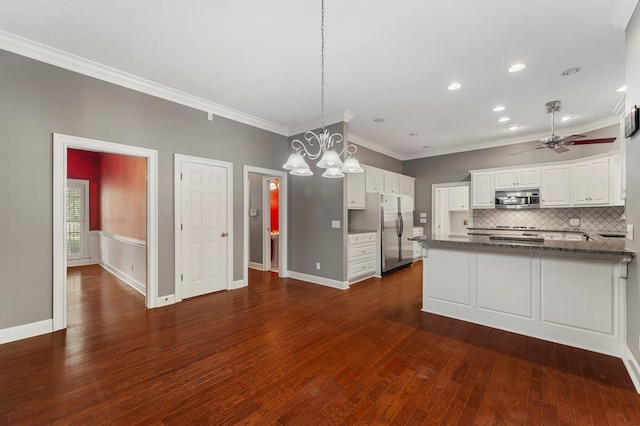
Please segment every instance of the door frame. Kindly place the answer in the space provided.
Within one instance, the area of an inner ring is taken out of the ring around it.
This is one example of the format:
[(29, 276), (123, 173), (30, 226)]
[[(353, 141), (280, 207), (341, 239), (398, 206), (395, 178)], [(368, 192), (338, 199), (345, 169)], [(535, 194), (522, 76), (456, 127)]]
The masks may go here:
[(67, 327), (67, 267), (65, 231), (66, 213), (67, 152), (68, 148), (147, 158), (147, 195), (146, 204), (147, 212), (146, 247), (147, 275), (146, 308), (154, 308), (159, 306), (158, 293), (158, 188), (157, 183), (158, 177), (157, 150), (61, 134), (53, 133), (53, 331), (61, 330)]
[(243, 167), (243, 209), (244, 227), (243, 273), (243, 285), (248, 286), (249, 252), (249, 222), (250, 196), (249, 173), (259, 174), (279, 179), (280, 183), (279, 192), (279, 239), (278, 252), (279, 264), (278, 273), (279, 277), (284, 278), (289, 277), (288, 264), (288, 185), (288, 175), (287, 171), (269, 169), (245, 165)]
[(277, 176), (273, 176), (262, 176), (262, 198), (263, 220), (262, 227), (263, 267), (263, 271), (271, 271), (273, 266), (271, 262), (271, 228), (271, 194), (270, 185), (271, 181), (281, 179)]
[[(435, 233), (436, 225), (437, 191), (438, 189), (454, 187), (465, 186), (469, 187), (469, 198), (471, 199), (471, 181), (462, 181), (458, 182), (454, 182), (431, 184), (431, 233)], [(473, 227), (473, 212), (471, 208), (471, 203), (469, 199), (469, 227)], [(447, 210), (448, 212), (448, 206), (446, 206)]]
[(226, 290), (233, 288), (233, 264), (234, 260), (233, 251), (233, 243), (234, 239), (233, 226), (233, 163), (206, 158), (174, 153), (174, 242), (175, 264), (174, 288), (175, 302), (182, 302), (182, 282), (181, 277), (182, 255), (181, 232), (181, 224), (182, 188), (180, 176), (183, 162), (196, 163), (196, 164), (220, 167), (225, 168), (227, 173), (227, 197), (226, 201), (227, 211), (227, 222), (228, 234), (227, 243)]

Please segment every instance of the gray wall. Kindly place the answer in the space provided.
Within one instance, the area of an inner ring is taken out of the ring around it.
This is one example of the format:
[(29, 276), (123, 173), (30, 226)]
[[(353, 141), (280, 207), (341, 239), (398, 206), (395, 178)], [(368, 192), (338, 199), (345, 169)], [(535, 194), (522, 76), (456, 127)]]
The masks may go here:
[(398, 173), (403, 173), (403, 165), (402, 161), (359, 145), (353, 144), (358, 147), (355, 157), (358, 159), (360, 163), (386, 170)]
[[(288, 195), (289, 209), (288, 213), (289, 229), (289, 270), (300, 273), (341, 281), (345, 281), (346, 271), (345, 254), (346, 222), (344, 179), (328, 179), (321, 176), (325, 169), (315, 168), (316, 161), (307, 161), (314, 175), (306, 177), (289, 175), (289, 188)], [(346, 126), (343, 122), (328, 127), (330, 133), (338, 133), (344, 135), (346, 131)], [(331, 220), (338, 220), (342, 223), (339, 229), (331, 227)], [(298, 135), (289, 139), (302, 139), (303, 135)], [(320, 270), (315, 269), (318, 262), (321, 266)]]
[[(625, 241), (628, 248), (640, 254), (640, 174), (638, 170), (640, 163), (640, 132), (626, 142), (626, 180), (627, 184), (626, 213), (626, 223), (635, 225), (635, 241)], [(626, 112), (634, 105), (640, 105), (640, 7), (636, 7), (633, 17), (626, 31), (626, 83), (628, 88), (626, 94)], [(638, 362), (640, 362), (639, 340), (640, 328), (640, 282), (639, 263), (640, 259), (636, 258), (628, 267), (627, 292), (627, 345)]]
[[(416, 178), (415, 189), (415, 203), (416, 209), (414, 222), (418, 221), (420, 212), (426, 212), (428, 217), (424, 232), (431, 233), (431, 185), (437, 183), (457, 182), (470, 180), (469, 170), (568, 160), (607, 152), (619, 149), (619, 143), (616, 139), (615, 143), (607, 144), (576, 146), (571, 147), (570, 151), (560, 154), (548, 149), (543, 149), (520, 153), (530, 148), (530, 144), (523, 146), (508, 146), (484, 149), (404, 161), (402, 173)], [(589, 137), (598, 138), (611, 136), (619, 138), (619, 126), (611, 126), (594, 132), (584, 133)]]
[(249, 209), (257, 209), (257, 216), (249, 216), (249, 261), (262, 264), (263, 260), (263, 246), (262, 242), (263, 234), (263, 223), (264, 217), (263, 204), (263, 192), (262, 183), (263, 175), (253, 173), (249, 173), (249, 196), (250, 202)]
[[(174, 294), (174, 185), (173, 154), (178, 153), (232, 162), (234, 166), (233, 208), (234, 212), (234, 262), (233, 279), (239, 281), (243, 276), (242, 168), (244, 164), (278, 170), (286, 159), (288, 151), (286, 137), (219, 117), (209, 122), (205, 113), (0, 50), (0, 183), (0, 329), (52, 318), (52, 132), (60, 133), (158, 150), (159, 186), (158, 200), (159, 208), (159, 295)], [(304, 212), (308, 206), (296, 205)]]

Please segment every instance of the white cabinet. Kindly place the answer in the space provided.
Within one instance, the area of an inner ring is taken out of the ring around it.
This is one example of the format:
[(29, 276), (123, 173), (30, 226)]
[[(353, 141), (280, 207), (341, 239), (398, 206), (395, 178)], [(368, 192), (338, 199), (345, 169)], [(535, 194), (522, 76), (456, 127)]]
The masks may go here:
[(606, 157), (572, 164), (571, 169), (571, 198), (573, 206), (582, 205), (608, 205), (610, 202), (610, 176), (609, 157)]
[(469, 186), (453, 186), (449, 188), (449, 211), (469, 211)]
[(472, 194), (472, 208), (478, 209), (487, 208), (494, 208), (495, 193), (494, 188), (494, 171), (486, 171), (484, 172), (472, 172), (472, 186), (471, 190)]
[(563, 233), (561, 232), (544, 232), (540, 234), (545, 240), (563, 240)]
[(347, 238), (347, 270), (349, 280), (371, 276), (376, 272), (376, 232), (370, 233), (350, 234)]
[(399, 174), (400, 190), (400, 195), (406, 195), (411, 196), (413, 200), (415, 197), (415, 178), (410, 176), (400, 175)]
[(390, 194), (400, 194), (400, 175), (395, 173), (387, 172), (383, 172), (384, 188), (384, 192)]
[(582, 241), (583, 239), (583, 233), (575, 233), (565, 232), (564, 235), (564, 240), (569, 241)]
[(365, 173), (350, 173), (345, 176), (347, 188), (347, 209), (364, 209), (366, 205), (365, 178)]
[(611, 173), (611, 205), (616, 206), (625, 206), (625, 178), (623, 172), (623, 167), (624, 165), (621, 154), (616, 154), (611, 157), (610, 163)]
[[(422, 245), (420, 242), (414, 241), (413, 244), (413, 257), (414, 261), (418, 260), (422, 258)], [(413, 230), (412, 236), (414, 237), (423, 236), (424, 234), (424, 228), (422, 227), (414, 227)]]
[(533, 168), (510, 169), (504, 170), (499, 170), (495, 171), (495, 190), (516, 189), (534, 189), (540, 187), (540, 170), (537, 166)]
[(384, 171), (373, 167), (363, 165), (362, 167), (365, 171), (365, 184), (366, 192), (377, 192), (384, 193)]
[(546, 166), (541, 168), (541, 184), (540, 188), (541, 200), (541, 207), (561, 207), (570, 206), (571, 202), (570, 165), (560, 165)]

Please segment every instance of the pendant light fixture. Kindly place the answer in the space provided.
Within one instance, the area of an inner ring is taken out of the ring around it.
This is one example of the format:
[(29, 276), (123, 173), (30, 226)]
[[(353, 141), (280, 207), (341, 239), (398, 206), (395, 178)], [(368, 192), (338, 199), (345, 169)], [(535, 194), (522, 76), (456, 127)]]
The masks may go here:
[[(290, 155), (283, 168), (290, 171), (290, 174), (300, 176), (309, 176), (314, 175), (304, 158), (306, 156), (312, 161), (321, 158), (315, 166), (326, 169), (322, 176), (329, 178), (343, 178), (345, 173), (360, 173), (364, 172), (357, 159), (353, 157), (358, 148), (354, 145), (347, 145), (340, 153), (336, 149), (336, 145), (343, 143), (343, 136), (338, 133), (330, 134), (324, 123), (325, 106), (324, 85), (325, 81), (324, 60), (325, 47), (324, 26), (324, 19), (325, 11), (324, 0), (321, 0), (321, 19), (321, 131), (318, 135), (312, 131), (305, 132), (304, 137), (306, 143), (298, 139), (292, 141), (291, 145), (296, 152)], [(341, 158), (343, 154), (347, 155), (343, 163)]]

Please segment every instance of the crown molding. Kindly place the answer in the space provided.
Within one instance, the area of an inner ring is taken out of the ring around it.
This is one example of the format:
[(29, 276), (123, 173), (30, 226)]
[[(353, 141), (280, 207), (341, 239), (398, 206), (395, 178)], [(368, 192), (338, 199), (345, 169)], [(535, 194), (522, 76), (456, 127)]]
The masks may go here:
[[(324, 121), (325, 126), (329, 126), (335, 124), (343, 122), (349, 123), (355, 114), (348, 110), (344, 110), (342, 113), (336, 114), (332, 116), (325, 118)], [(309, 130), (318, 129), (322, 127), (322, 123), (321, 119), (316, 121), (288, 129), (288, 135), (289, 137), (301, 134)]]
[(638, 0), (615, 0), (611, 10), (608, 18), (607, 23), (608, 24), (625, 31), (628, 24), (638, 3)]
[[(471, 151), (517, 144), (522, 143), (532, 142), (543, 138), (549, 136), (549, 131), (496, 140), (488, 142), (475, 144), (471, 146), (456, 147), (441, 149), (437, 149), (426, 153), (404, 156), (400, 159), (404, 161), (409, 160)], [(618, 115), (613, 115), (584, 125), (567, 128), (562, 128), (561, 132), (565, 134), (576, 134), (585, 133), (611, 126), (620, 124), (620, 119)]]
[(4, 50), (75, 72), (133, 90), (225, 118), (285, 136), (290, 135), (287, 127), (189, 94), (168, 87), (71, 54), (0, 30), (0, 49)]
[(365, 138), (353, 133), (348, 133), (348, 142), (370, 149), (377, 152), (391, 157), (401, 161), (404, 159), (403, 156), (387, 147), (383, 146)]

